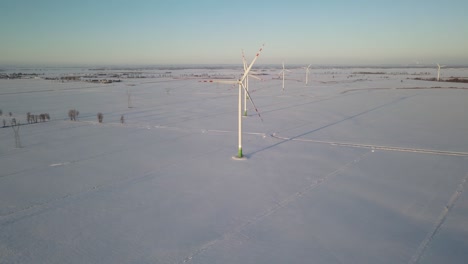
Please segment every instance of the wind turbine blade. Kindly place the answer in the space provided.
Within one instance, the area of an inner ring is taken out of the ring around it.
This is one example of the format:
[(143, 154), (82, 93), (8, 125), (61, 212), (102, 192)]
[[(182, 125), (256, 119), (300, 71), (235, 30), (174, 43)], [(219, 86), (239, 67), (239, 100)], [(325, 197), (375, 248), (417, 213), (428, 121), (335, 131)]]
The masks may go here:
[(250, 70), (259, 56), (262, 50), (263, 50), (264, 44), (263, 44), (259, 51), (257, 53), (255, 57), (252, 61), (248, 68), (245, 70), (244, 74), (240, 80), (240, 82), (243, 82), (244, 80), (247, 76)]
[(244, 70), (244, 72), (247, 68), (247, 61), (246, 61), (243, 49), (242, 50), (242, 58)]
[(249, 77), (254, 78), (258, 80), (263, 80), (261, 78), (255, 75), (249, 75)]
[(253, 101), (253, 100), (249, 92), (244, 85), (243, 83), (242, 86), (244, 90), (247, 94), (249, 99), (258, 115), (262, 122), (263, 124), (263, 119), (254, 102)]

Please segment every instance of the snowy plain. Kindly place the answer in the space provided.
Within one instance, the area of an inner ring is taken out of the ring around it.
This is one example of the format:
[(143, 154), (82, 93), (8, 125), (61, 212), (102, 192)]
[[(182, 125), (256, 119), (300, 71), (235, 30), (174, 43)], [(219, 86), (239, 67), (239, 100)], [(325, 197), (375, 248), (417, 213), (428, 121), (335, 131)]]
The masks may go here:
[[(468, 84), (412, 80), (416, 77), (435, 77), (438, 72), (432, 68), (312, 68), (307, 86), (304, 69), (296, 68), (286, 74), (284, 91), (277, 67), (258, 67), (256, 71), (263, 80), (250, 79), (249, 90), (263, 120), (258, 117), (251, 104), (243, 121), (243, 148), (246, 160), (232, 160), (237, 153), (237, 87), (224, 84), (200, 82), (211, 78), (238, 77), (241, 68), (128, 69), (43, 69), (41, 79), (0, 79), (0, 119), (10, 120), (9, 111), (22, 125), (19, 131), (22, 148), (16, 148), (13, 129), (0, 126), (0, 263), (390, 263), (465, 263), (468, 258), (468, 198), (466, 181), (468, 177)], [(129, 77), (110, 84), (45, 80), (43, 76), (67, 76), (75, 74), (118, 74), (133, 72)], [(26, 123), (26, 112), (51, 114), (51, 121), (30, 124)], [(441, 77), (468, 77), (468, 68), (446, 68)], [(80, 112), (77, 122), (67, 118), (68, 109), (76, 109)], [(39, 69), (10, 69), (2, 72), (35, 72)], [(97, 112), (104, 114), (103, 124), (97, 123)]]

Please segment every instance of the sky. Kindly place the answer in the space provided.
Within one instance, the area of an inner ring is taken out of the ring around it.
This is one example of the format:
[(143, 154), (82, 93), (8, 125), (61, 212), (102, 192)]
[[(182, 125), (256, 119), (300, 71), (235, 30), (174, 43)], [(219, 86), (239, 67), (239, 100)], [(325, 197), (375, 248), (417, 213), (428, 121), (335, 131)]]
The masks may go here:
[(314, 1), (293, 0), (283, 1), (244, 1), (200, 0), (196, 1), (122, 0), (40, 0), (0, 0), (0, 65), (148, 65), (171, 64), (240, 64), (242, 48), (248, 60), (252, 59), (262, 44), (266, 45), (257, 63), (272, 64), (333, 64), (434, 64), (468, 64), (468, 0), (450, 0), (444, 1), (422, 0), (402, 1), (398, 0)]

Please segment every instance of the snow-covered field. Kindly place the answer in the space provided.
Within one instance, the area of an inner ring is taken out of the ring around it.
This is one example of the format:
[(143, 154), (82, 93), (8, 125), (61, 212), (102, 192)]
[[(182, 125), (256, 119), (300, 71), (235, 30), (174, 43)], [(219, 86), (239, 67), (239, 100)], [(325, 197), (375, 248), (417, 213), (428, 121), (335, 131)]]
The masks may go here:
[[(14, 118), (23, 124), (19, 130), (22, 148), (15, 148), (14, 130), (9, 127), (0, 128), (0, 263), (333, 263), (466, 263), (468, 256), (468, 102), (468, 84), (411, 80), (417, 77), (436, 77), (436, 70), (427, 68), (313, 68), (306, 87), (304, 69), (294, 69), (286, 75), (285, 91), (275, 68), (256, 69), (263, 81), (249, 79), (251, 96), (261, 114), (263, 123), (249, 103), (247, 117), (243, 118), (243, 150), (247, 160), (232, 160), (237, 153), (237, 88), (224, 84), (199, 82), (206, 79), (238, 76), (240, 69), (204, 69), (145, 69), (134, 74), (144, 78), (121, 78), (122, 82), (107, 84), (84, 82), (62, 82), (40, 79), (0, 79), (0, 121)], [(74, 69), (44, 69), (44, 76), (98, 73), (102, 70)], [(51, 121), (27, 124), (26, 112), (35, 114), (50, 113)], [(468, 77), (468, 68), (443, 69), (442, 77)], [(69, 121), (67, 114), (71, 108), (80, 111), (77, 121)], [(99, 124), (96, 117), (97, 112), (103, 113), (103, 123)], [(130, 70), (104, 70), (106, 75)], [(125, 123), (119, 123), (123, 114)]]

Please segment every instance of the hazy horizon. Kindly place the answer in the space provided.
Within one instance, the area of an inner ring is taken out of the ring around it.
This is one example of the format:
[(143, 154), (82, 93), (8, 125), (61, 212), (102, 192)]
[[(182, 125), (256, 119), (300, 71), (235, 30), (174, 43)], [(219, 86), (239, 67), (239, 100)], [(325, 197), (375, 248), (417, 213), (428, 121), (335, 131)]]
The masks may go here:
[[(0, 64), (0, 72), (17, 69), (31, 70), (36, 69), (46, 69), (69, 68), (86, 69), (86, 68), (94, 70), (98, 69), (113, 70), (133, 69), (154, 70), (171, 69), (175, 70), (182, 69), (234, 69), (243, 67), (241, 63), (205, 63), (194, 63), (190, 64), (184, 63), (175, 63), (171, 64), (4, 64)], [(325, 69), (368, 68), (383, 69), (388, 68), (401, 69), (408, 68), (437, 69), (437, 64), (310, 64), (312, 69)], [(252, 67), (255, 69), (282, 69), (282, 63), (274, 63), (268, 64), (257, 63)], [(451, 68), (468, 68), (468, 63), (466, 64), (443, 64), (444, 69)], [(285, 64), (286, 68), (291, 69), (303, 68), (309, 64), (296, 64)]]
[(137, 65), (240, 64), (241, 49), (244, 49), (247, 60), (251, 60), (260, 47), (265, 43), (265, 52), (259, 60), (259, 64), (277, 64), (283, 61), (288, 64), (339, 65), (429, 65), (436, 63), (458, 65), (467, 65), (468, 55), (465, 50), (468, 45), (468, 20), (464, 11), (468, 9), (468, 2), (456, 0), (446, 2), (432, 1), (356, 1), (352, 2), (340, 1), (316, 2), (291, 1), (287, 3), (274, 1), (268, 3), (243, 1), (225, 2), (205, 0), (194, 2), (189, 1), (167, 2), (142, 1), (136, 2), (123, 0), (117, 1), (33, 1), (29, 0), (0, 2), (0, 31), (3, 41), (0, 53), (0, 65)]

